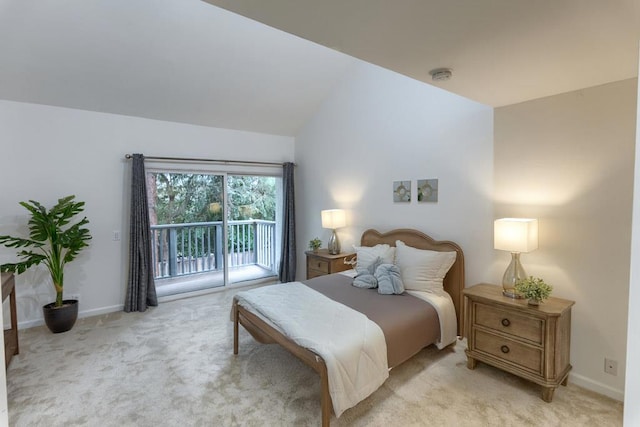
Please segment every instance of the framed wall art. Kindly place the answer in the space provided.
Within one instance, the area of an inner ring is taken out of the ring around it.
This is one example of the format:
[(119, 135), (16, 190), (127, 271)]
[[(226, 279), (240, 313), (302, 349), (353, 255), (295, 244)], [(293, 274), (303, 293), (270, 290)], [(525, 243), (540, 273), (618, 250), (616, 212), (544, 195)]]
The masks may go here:
[(411, 181), (393, 181), (393, 201), (400, 203), (407, 203), (411, 201)]
[(417, 181), (417, 197), (419, 203), (426, 203), (424, 202), (434, 203), (438, 202), (438, 179), (422, 179)]

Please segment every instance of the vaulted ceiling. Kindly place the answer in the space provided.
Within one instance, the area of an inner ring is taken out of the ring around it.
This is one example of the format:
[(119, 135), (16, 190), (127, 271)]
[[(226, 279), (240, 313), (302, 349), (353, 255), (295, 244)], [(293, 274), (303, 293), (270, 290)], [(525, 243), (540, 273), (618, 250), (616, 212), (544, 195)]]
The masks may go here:
[(292, 136), (311, 117), (336, 81), (357, 61), (353, 58), (197, 0), (40, 0), (36, 1), (2, 0), (0, 4), (0, 99), (43, 104), (209, 126)]
[[(36, 103), (210, 126), (293, 136), (313, 114), (336, 82), (361, 59), (489, 105), (499, 106), (637, 76), (638, 44), (640, 37), (640, 0), (457, 0), (445, 1), (423, 0), (206, 0), (236, 13), (196, 0), (43, 0), (35, 2), (20, 0), (1, 0), (0, 5), (0, 99)], [(432, 83), (428, 70), (439, 67), (453, 68), (453, 78), (445, 82)]]
[[(640, 37), (640, 0), (393, 0), (204, 0), (211, 3), (315, 42), (494, 107), (512, 104), (532, 99), (631, 78), (638, 76), (638, 53)], [(445, 82), (433, 82), (428, 71), (441, 67), (453, 69), (453, 78)]]

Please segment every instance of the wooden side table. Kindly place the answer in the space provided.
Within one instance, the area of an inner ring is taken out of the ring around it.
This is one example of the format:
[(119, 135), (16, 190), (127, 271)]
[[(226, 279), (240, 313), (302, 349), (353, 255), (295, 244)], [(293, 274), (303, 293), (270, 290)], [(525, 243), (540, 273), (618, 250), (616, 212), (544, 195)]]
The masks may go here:
[(11, 328), (4, 330), (5, 360), (5, 367), (7, 368), (13, 355), (19, 354), (18, 331), (15, 290), (15, 281), (13, 273), (2, 273), (1, 276), (2, 301), (9, 297)]
[(551, 402), (556, 388), (560, 385), (566, 385), (569, 372), (572, 367), (570, 362), (571, 309), (573, 301), (550, 297), (538, 306), (530, 306), (525, 299), (512, 299), (502, 295), (502, 287), (486, 284), (480, 284), (464, 290), (465, 300), (465, 334), (467, 338), (467, 367), (474, 370), (478, 360), (536, 383), (542, 386), (542, 399), (547, 402)]
[(310, 251), (305, 252), (306, 255), (307, 279), (348, 270), (352, 268), (352, 266), (344, 263), (344, 260), (353, 257), (356, 253), (342, 253), (334, 255), (329, 254), (327, 249), (321, 249), (316, 252)]

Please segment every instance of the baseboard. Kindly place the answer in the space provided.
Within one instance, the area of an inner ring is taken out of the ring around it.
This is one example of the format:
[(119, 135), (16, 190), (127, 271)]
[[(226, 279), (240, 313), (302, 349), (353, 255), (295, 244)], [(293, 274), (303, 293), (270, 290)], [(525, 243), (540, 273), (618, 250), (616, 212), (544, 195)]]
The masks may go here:
[(79, 318), (91, 317), (94, 316), (111, 313), (121, 311), (124, 309), (124, 304), (116, 305), (89, 310), (79, 312)]
[(624, 390), (619, 390), (604, 384), (578, 374), (570, 373), (569, 377), (569, 381), (574, 384), (581, 387), (589, 390), (606, 396), (619, 401), (624, 402)]
[[(116, 312), (123, 311), (124, 305), (120, 304), (122, 305), (117, 305), (89, 310), (79, 311), (78, 314), (78, 318), (83, 318)], [(18, 329), (21, 330), (44, 325), (44, 318), (29, 320), (22, 321), (18, 323)]]

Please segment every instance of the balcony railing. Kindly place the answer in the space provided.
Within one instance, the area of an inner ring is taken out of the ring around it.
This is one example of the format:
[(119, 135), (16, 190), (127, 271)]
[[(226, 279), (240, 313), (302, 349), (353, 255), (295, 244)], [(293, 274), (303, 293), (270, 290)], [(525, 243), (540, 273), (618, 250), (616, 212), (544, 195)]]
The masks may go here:
[[(223, 221), (180, 224), (152, 225), (151, 231), (154, 277), (158, 279), (182, 276), (205, 272), (222, 271), (224, 254), (223, 237)], [(246, 221), (228, 221), (228, 237), (227, 241), (228, 255), (228, 264), (229, 268), (253, 265), (258, 265), (275, 273), (275, 221), (248, 220)]]

